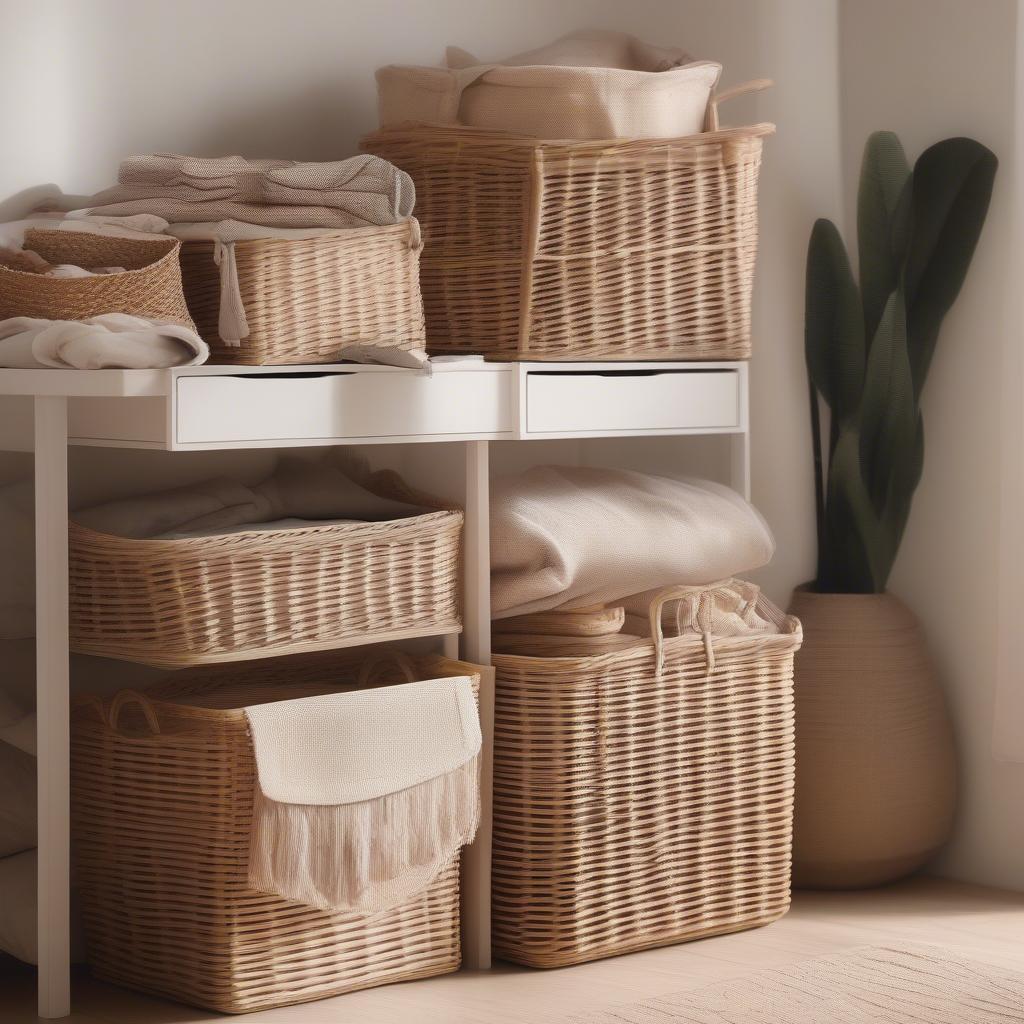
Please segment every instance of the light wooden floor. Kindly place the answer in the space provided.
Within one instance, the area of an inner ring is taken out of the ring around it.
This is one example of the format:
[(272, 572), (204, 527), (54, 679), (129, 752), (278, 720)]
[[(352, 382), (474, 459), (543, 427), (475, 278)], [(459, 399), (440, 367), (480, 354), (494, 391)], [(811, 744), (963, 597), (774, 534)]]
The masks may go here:
[[(859, 893), (797, 893), (792, 911), (780, 921), (762, 929), (600, 961), (571, 968), (540, 972), (500, 965), (492, 972), (464, 973), (361, 992), (319, 1002), (247, 1015), (239, 1020), (261, 1024), (541, 1024), (580, 1009), (632, 1001), (681, 990), (862, 945), (925, 941), (982, 961), (1024, 971), (1024, 895), (930, 879), (921, 879), (889, 888)], [(229, 1019), (96, 983), (82, 973), (75, 988), (75, 1011), (68, 1024), (198, 1024)], [(34, 975), (25, 970), (0, 975), (0, 1023), (19, 1024), (35, 1021)]]

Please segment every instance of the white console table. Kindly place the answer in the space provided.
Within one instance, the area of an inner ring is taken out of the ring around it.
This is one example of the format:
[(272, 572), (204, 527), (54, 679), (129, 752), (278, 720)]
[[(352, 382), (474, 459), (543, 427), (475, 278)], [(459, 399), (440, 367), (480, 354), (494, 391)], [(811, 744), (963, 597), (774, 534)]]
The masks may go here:
[[(490, 663), (488, 512), (489, 442), (496, 440), (722, 434), (731, 436), (729, 478), (735, 490), (749, 494), (748, 376), (746, 363), (438, 363), (430, 375), (414, 370), (348, 364), (276, 367), (204, 366), (165, 370), (0, 370), (0, 449), (34, 449), (37, 613), (39, 1015), (54, 1019), (70, 1013), (69, 936), (69, 669), (68, 646), (68, 445), (184, 451), (397, 443), (454, 442), (464, 447), (465, 567), (462, 657), (485, 665)], [(484, 815), (477, 839), (464, 856), (463, 945), (465, 967), (484, 968), (490, 965), (490, 764), (494, 679), (480, 692), (484, 738)], [(25, 438), (24, 403), (32, 404), (32, 427)], [(444, 637), (445, 649), (454, 655), (458, 637)]]

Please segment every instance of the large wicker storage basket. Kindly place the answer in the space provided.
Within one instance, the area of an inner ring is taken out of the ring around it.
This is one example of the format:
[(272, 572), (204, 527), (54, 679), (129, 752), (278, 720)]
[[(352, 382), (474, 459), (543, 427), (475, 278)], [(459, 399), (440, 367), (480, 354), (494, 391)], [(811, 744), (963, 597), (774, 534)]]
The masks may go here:
[[(555, 967), (765, 924), (781, 916), (788, 907), (794, 758), (792, 684), (793, 656), (801, 641), (800, 625), (761, 599), (757, 611), (780, 626), (777, 634), (714, 639), (710, 657), (699, 635), (640, 640), (625, 649), (581, 657), (493, 656), (497, 675), (494, 768), (493, 935), (495, 956), (536, 967)], [(658, 672), (658, 648), (665, 662)]]
[[(106, 704), (84, 697), (73, 710), (73, 820), (76, 867), (90, 965), (100, 978), (224, 1012), (241, 1012), (305, 1001), (377, 985), (455, 971), (460, 964), (458, 858), (422, 895), (397, 909), (367, 918), (324, 911), (248, 889), (248, 854), (256, 766), (242, 706), (361, 687), (369, 682), (364, 668), (373, 666), (375, 682), (407, 682), (393, 664), (381, 675), (363, 653), (322, 652), (314, 655), (187, 672), (143, 696), (125, 691)], [(433, 656), (413, 658), (416, 679), (467, 674), (479, 683), (478, 667)]]
[(438, 508), (433, 512), (408, 519), (167, 540), (138, 540), (103, 534), (72, 522), (70, 533), (70, 629), (73, 650), (171, 668), (252, 657), (255, 650), (267, 657), (342, 646), (358, 637), (363, 643), (460, 630), (459, 588), (462, 512), (407, 490), (395, 474), (386, 472), (372, 475), (366, 485), (379, 494)]
[(757, 187), (763, 137), (774, 129), (764, 124), (673, 139), (560, 142), (452, 126), (408, 125), (382, 129), (364, 139), (362, 147), (391, 161), (413, 177), (425, 242), (421, 278), (430, 351), (442, 353), (481, 353), (493, 360), (546, 360), (743, 359), (750, 355), (750, 302), (757, 243)]
[(419, 281), (420, 229), (415, 218), (394, 225), (353, 229), (306, 239), (259, 239), (234, 242), (239, 291), (250, 333), (238, 346), (226, 345), (217, 332), (221, 294), (220, 274), (212, 242), (187, 241), (182, 248), (182, 270), (188, 306), (203, 338), (207, 341), (216, 361), (252, 365), (268, 365), (336, 362), (344, 346), (363, 344), (408, 350), (425, 348), (425, 327)]
[(56, 278), (0, 266), (0, 319), (21, 316), (58, 320), (85, 320), (99, 315), (118, 312), (154, 320), (194, 327), (184, 297), (179, 256), (181, 245), (177, 240), (158, 236), (151, 239), (128, 238), (65, 230), (31, 229), (25, 233), (25, 248), (34, 251), (51, 264), (71, 264), (82, 267), (124, 267), (124, 272), (73, 278)]

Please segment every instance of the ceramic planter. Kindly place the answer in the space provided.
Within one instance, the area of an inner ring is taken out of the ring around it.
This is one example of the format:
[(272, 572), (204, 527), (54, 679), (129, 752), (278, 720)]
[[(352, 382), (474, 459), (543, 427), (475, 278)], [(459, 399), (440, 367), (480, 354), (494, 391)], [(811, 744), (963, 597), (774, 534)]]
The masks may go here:
[(803, 622), (804, 645), (796, 657), (796, 795), (794, 829), (794, 886), (809, 888), (861, 888), (885, 883), (912, 873), (930, 859), (948, 837), (955, 801), (956, 769), (950, 721), (919, 624), (910, 610), (891, 594), (819, 594), (802, 587), (795, 593), (791, 611)]

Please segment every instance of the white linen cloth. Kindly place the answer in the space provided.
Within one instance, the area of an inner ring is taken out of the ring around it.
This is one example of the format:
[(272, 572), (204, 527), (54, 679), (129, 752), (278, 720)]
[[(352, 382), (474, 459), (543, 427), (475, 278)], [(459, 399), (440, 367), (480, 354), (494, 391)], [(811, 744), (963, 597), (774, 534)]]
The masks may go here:
[(270, 476), (252, 487), (223, 477), (161, 492), (109, 502), (76, 511), (72, 516), (77, 523), (99, 532), (136, 539), (149, 539), (181, 535), (202, 536), (231, 531), (240, 526), (304, 519), (306, 527), (320, 521), (352, 521), (367, 522), (406, 518), (434, 510), (380, 496), (357, 481), (363, 470), (355, 465), (343, 467), (330, 460), (310, 461), (296, 457), (283, 458)]
[(765, 521), (751, 505), (729, 488), (707, 481), (681, 480), (623, 470), (561, 466), (539, 466), (519, 475), (496, 478), (491, 484), (491, 596), (493, 617), (499, 619), (530, 612), (604, 604), (632, 594), (674, 584), (708, 584), (767, 564), (774, 551), (774, 541)]
[(326, 910), (374, 914), (402, 905), (424, 890), (475, 835), (480, 811), (478, 772), (481, 730), (470, 678), (454, 677), (246, 707), (258, 775), (248, 880), (251, 887)]
[(115, 368), (163, 368), (205, 363), (209, 356), (209, 347), (194, 331), (182, 325), (158, 322), (121, 313), (109, 313), (81, 321), (57, 321), (19, 316), (0, 321), (0, 366), (12, 368), (65, 368), (88, 369)]

